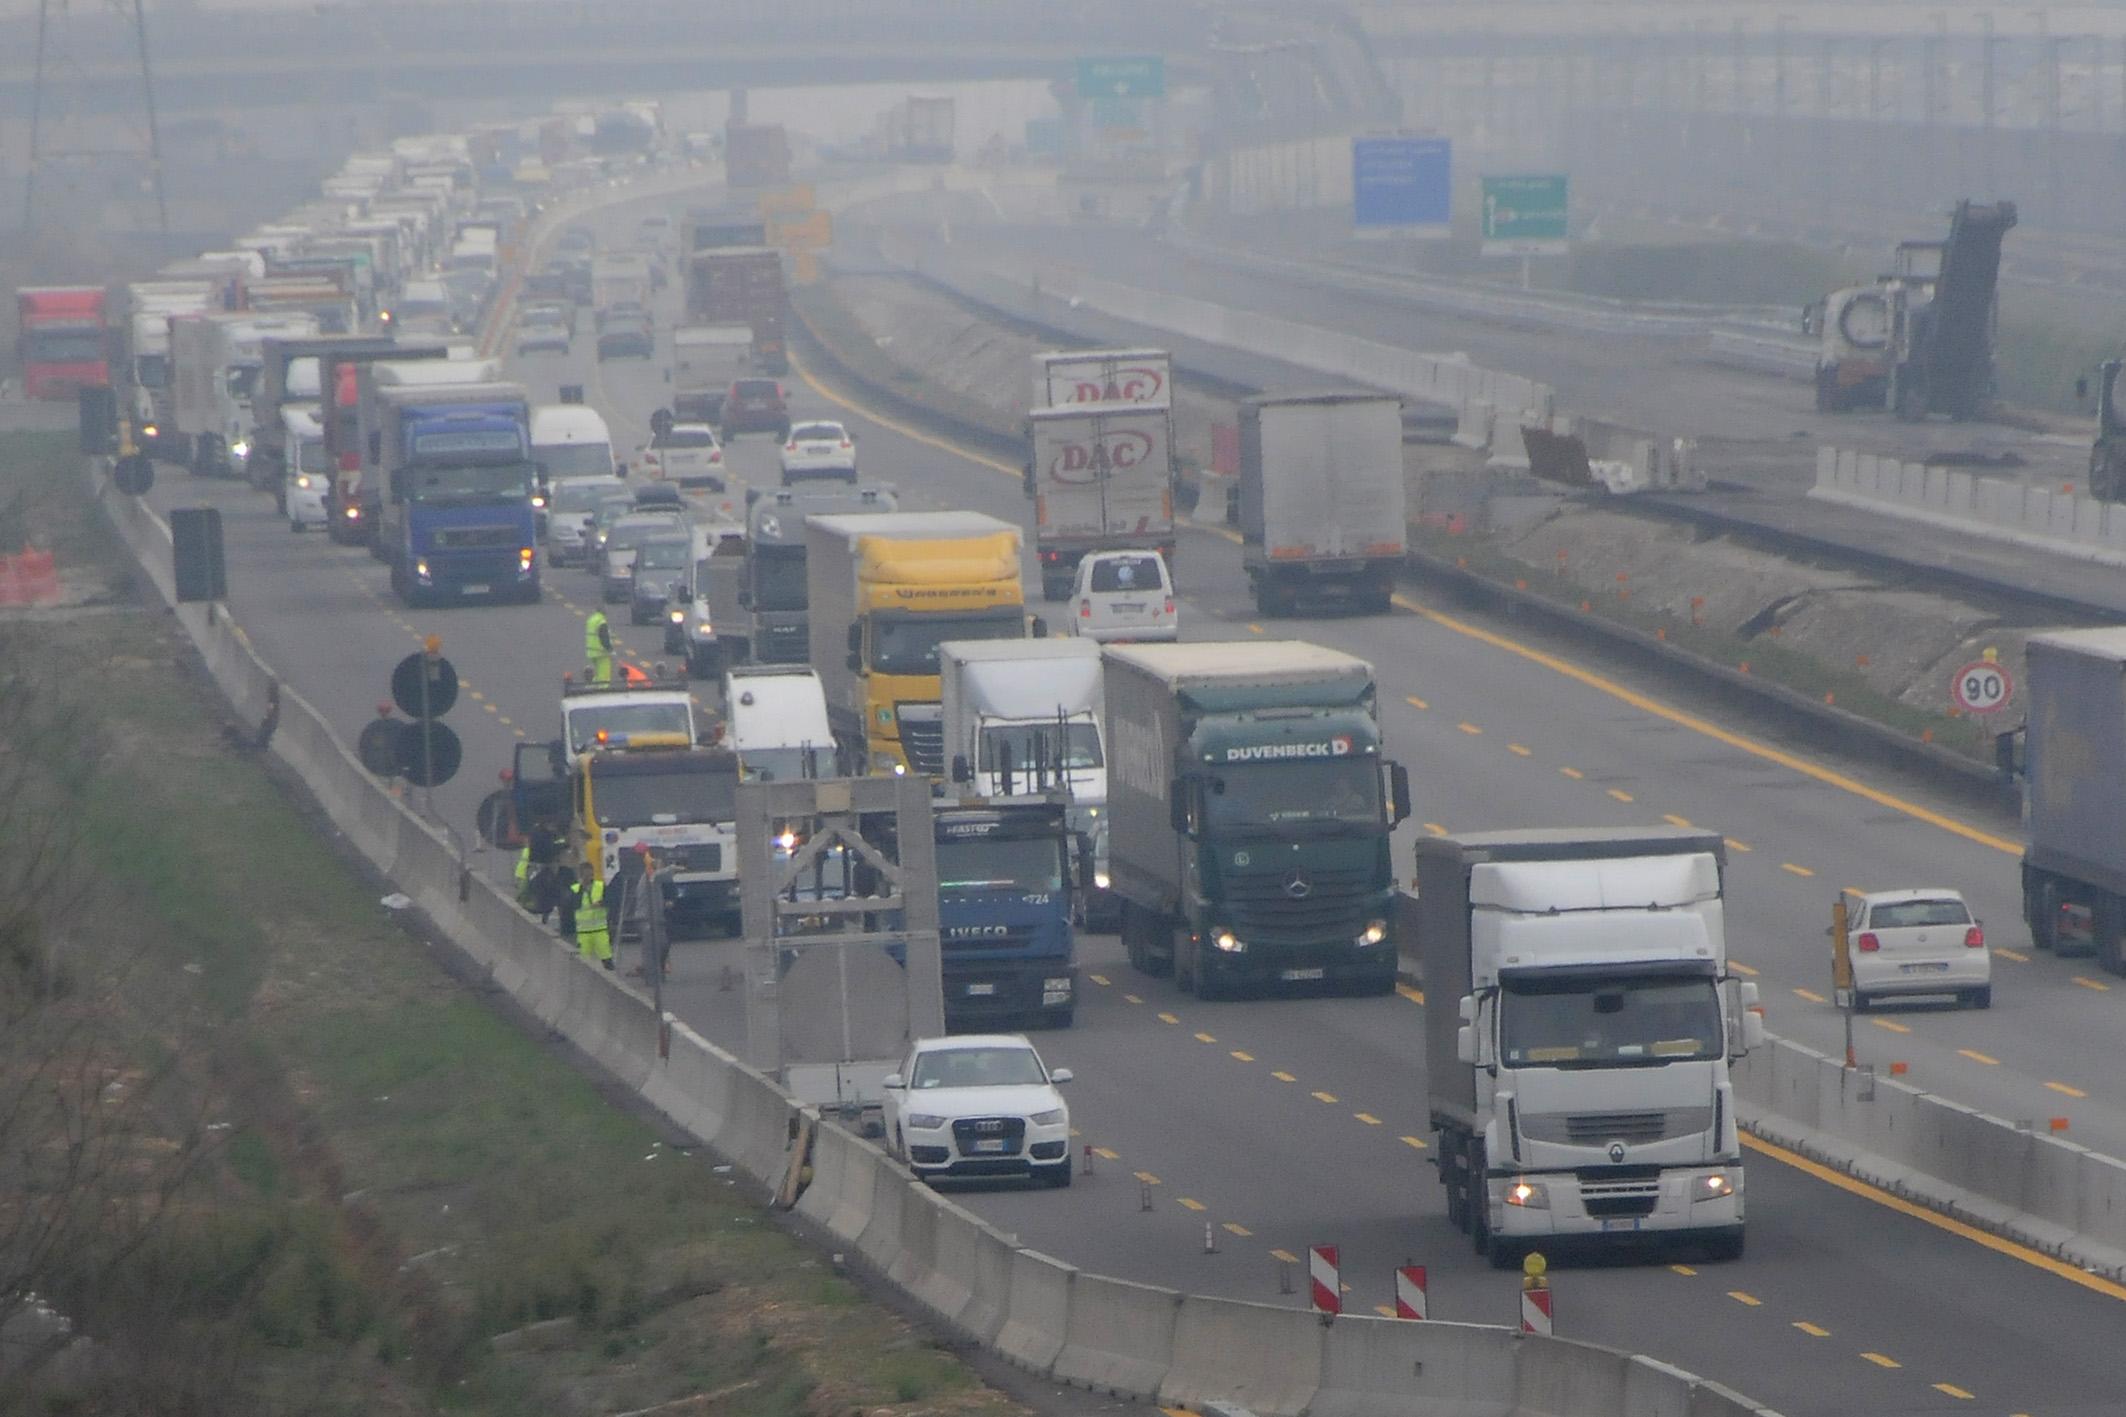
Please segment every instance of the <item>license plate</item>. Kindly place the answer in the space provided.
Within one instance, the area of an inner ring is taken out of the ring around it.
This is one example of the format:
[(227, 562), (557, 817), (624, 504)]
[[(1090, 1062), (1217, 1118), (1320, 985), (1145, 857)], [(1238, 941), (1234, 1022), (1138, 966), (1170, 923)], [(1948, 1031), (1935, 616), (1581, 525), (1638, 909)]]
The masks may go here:
[(973, 983), (966, 986), (966, 994), (971, 997), (994, 997), (996, 990), (995, 983)]
[(1298, 982), (1319, 981), (1325, 978), (1325, 970), (1321, 967), (1288, 969), (1281, 972), (1280, 978), (1287, 982)]
[(491, 588), (489, 584), (467, 584), (462, 587), (462, 592), (466, 594), (488, 594)]
[(1003, 1153), (1006, 1149), (1006, 1142), (1003, 1138), (996, 1139), (980, 1139), (975, 1142), (973, 1148), (976, 1153)]
[(1128, 602), (1116, 602), (1110, 607), (1114, 612), (1134, 614), (1141, 613), (1145, 608), (1144, 603)]
[(1637, 1231), (1642, 1227), (1641, 1218), (1602, 1218), (1601, 1226), (1602, 1232)]
[(1938, 972), (1946, 972), (1948, 967), (1946, 961), (1933, 961), (1901, 964), (1900, 969), (1902, 973), (1911, 974)]

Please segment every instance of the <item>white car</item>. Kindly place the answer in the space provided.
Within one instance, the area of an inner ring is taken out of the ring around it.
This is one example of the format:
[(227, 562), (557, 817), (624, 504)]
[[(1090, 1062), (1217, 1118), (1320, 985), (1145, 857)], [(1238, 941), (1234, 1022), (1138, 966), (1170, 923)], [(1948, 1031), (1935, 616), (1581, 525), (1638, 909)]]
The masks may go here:
[(1068, 621), (1071, 634), (1101, 642), (1170, 642), (1178, 639), (1178, 616), (1172, 581), (1163, 556), (1154, 550), (1095, 552), (1079, 562), (1070, 598)]
[(922, 1179), (1027, 1176), (1055, 1187), (1069, 1186), (1072, 1174), (1069, 1113), (1058, 1087), (1072, 1079), (1069, 1069), (1048, 1070), (1030, 1042), (1020, 1035), (963, 1035), (916, 1041), (898, 1071), (884, 1079), (884, 1121), (891, 1149)]
[(637, 463), (651, 479), (668, 482), (683, 488), (704, 488), (715, 493), (725, 490), (725, 469), (723, 448), (713, 428), (704, 422), (675, 423), (669, 431), (638, 449)]
[(786, 486), (803, 481), (832, 479), (853, 482), (858, 478), (854, 435), (836, 421), (808, 421), (793, 424), (779, 451), (782, 484)]
[(624, 482), (619, 477), (564, 478), (549, 484), (547, 522), (547, 544), (549, 560), (555, 565), (590, 564), (598, 550), (594, 524), (599, 503), (614, 497), (631, 499)]
[(289, 464), (283, 488), (284, 509), (291, 531), (299, 533), (309, 527), (328, 528), (331, 518), (328, 495), (331, 485), (332, 460), (324, 445), (322, 424), (311, 406), (294, 406), (282, 410), (285, 455)]
[(1847, 922), (1854, 981), (1854, 1009), (1861, 1012), (1885, 998), (1924, 995), (1951, 995), (1975, 1008), (1991, 1007), (1991, 951), (1986, 947), (1983, 929), (1957, 891), (1942, 889), (1912, 889), (1872, 892), (1858, 897)]

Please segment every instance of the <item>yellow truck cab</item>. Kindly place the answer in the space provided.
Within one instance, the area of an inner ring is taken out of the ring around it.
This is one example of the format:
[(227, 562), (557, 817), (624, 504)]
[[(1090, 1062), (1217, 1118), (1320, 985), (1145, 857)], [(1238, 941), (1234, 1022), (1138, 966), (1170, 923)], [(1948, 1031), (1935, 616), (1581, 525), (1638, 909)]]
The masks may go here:
[(1011, 524), (977, 512), (947, 512), (816, 515), (806, 522), (810, 654), (827, 696), (829, 716), (844, 771), (860, 774), (913, 772), (939, 778), (945, 769), (938, 646), (942, 641), (1025, 638), (1027, 631), (1021, 580), (1020, 530)]
[(601, 733), (596, 747), (577, 756), (571, 775), (570, 854), (580, 876), (611, 882), (626, 854), (647, 846), (665, 882), (665, 909), (675, 923), (717, 922), (735, 933), (739, 915), (734, 801), (740, 770), (736, 755), (727, 749), (694, 747), (685, 733)]

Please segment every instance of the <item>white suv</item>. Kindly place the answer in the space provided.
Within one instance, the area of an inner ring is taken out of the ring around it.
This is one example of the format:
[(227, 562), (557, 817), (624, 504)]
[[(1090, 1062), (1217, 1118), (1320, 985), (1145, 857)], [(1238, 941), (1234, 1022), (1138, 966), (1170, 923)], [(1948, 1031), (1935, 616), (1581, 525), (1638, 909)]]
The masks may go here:
[(1178, 618), (1172, 580), (1164, 559), (1156, 550), (1102, 551), (1085, 556), (1079, 563), (1071, 595), (1068, 621), (1071, 634), (1101, 642), (1170, 642), (1178, 639)]
[(1071, 1080), (1069, 1069), (1048, 1070), (1029, 1041), (1021, 1035), (965, 1035), (916, 1041), (898, 1071), (884, 1079), (885, 1126), (891, 1149), (923, 1180), (1024, 1175), (1058, 1188), (1071, 1184), (1070, 1118), (1058, 1086)]
[(1848, 923), (1856, 1012), (1889, 996), (1950, 995), (1978, 1009), (1991, 1007), (1991, 953), (1985, 943), (1983, 929), (1958, 892), (1941, 888), (1873, 892), (1859, 897)]

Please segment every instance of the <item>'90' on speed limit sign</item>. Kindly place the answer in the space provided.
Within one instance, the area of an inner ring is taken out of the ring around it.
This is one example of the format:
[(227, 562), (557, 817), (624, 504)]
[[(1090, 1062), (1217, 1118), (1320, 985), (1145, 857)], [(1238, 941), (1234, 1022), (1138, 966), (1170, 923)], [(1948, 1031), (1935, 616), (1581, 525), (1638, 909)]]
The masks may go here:
[(1952, 683), (1952, 698), (1958, 708), (1968, 713), (1983, 714), (1998, 711), (2007, 705), (2013, 693), (2013, 681), (2006, 669), (1996, 662), (1981, 661), (1968, 664), (1956, 671)]

